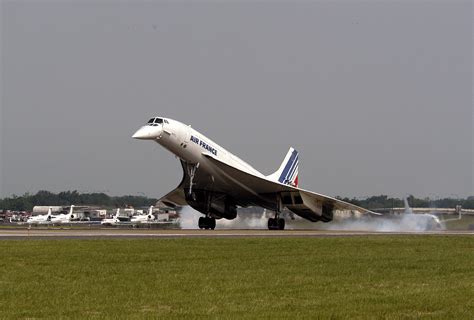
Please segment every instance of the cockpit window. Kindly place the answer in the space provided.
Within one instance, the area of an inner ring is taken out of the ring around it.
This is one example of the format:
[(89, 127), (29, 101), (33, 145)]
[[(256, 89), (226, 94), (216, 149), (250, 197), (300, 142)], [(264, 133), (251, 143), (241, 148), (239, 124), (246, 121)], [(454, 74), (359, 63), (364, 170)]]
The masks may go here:
[(148, 127), (149, 126), (158, 126), (158, 125), (163, 123), (163, 119), (161, 118), (153, 118), (151, 119), (147, 122)]

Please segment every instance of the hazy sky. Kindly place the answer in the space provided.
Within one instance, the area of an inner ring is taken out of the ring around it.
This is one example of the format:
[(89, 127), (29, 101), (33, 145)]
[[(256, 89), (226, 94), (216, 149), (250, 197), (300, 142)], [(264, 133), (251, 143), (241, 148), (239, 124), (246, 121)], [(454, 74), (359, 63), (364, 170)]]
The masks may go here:
[(384, 194), (400, 197), (407, 193), (432, 197), (473, 195), (473, 42), (471, 1), (386, 1), (242, 2), (214, 3), (210, 2), (62, 1), (1, 1), (1, 197), (46, 189), (56, 191), (76, 189), (83, 192), (103, 191), (113, 195), (138, 194), (160, 197), (175, 187), (182, 178), (181, 166), (175, 157), (156, 143), (133, 140), (130, 135), (152, 116), (158, 115), (176, 119), (189, 124), (266, 174), (275, 171), (291, 145), (300, 151), (300, 184), (304, 188), (333, 196), (361, 196)]

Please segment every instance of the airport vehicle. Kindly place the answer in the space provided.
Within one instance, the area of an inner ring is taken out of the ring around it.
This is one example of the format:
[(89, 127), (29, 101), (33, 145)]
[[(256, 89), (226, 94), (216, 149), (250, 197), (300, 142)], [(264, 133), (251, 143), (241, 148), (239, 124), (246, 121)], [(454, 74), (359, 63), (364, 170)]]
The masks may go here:
[(52, 214), (52, 207), (49, 207), (48, 211), (46, 215), (40, 215), (32, 216), (27, 219), (26, 223), (30, 225), (49, 224), (51, 224)]
[(178, 187), (163, 197), (159, 201), (165, 205), (171, 207), (189, 205), (206, 216), (199, 218), (198, 226), (202, 229), (215, 229), (217, 219), (225, 218), (231, 220), (237, 217), (237, 207), (259, 206), (275, 212), (275, 216), (268, 219), (268, 229), (285, 229), (285, 221), (281, 214), (282, 209), (286, 208), (295, 214), (310, 221), (315, 222), (319, 221), (328, 222), (332, 220), (335, 210), (351, 210), (376, 214), (371, 211), (349, 203), (324, 195), (305, 190), (298, 187), (298, 174), (299, 154), (294, 148), (290, 148), (279, 169), (272, 174), (267, 176), (261, 173), (244, 161), (231, 153), (191, 127), (175, 120), (159, 117), (153, 117), (143, 126), (135, 132), (132, 137), (138, 139), (155, 141), (174, 154), (179, 158), (183, 169), (183, 178)]
[(147, 223), (148, 223), (152, 222), (156, 220), (156, 218), (153, 214), (153, 206), (150, 206), (150, 207), (147, 214), (143, 214), (134, 216), (132, 216), (131, 221), (132, 224)]
[(111, 218), (106, 218), (101, 221), (101, 225), (107, 225), (111, 226), (113, 225), (117, 225), (121, 223), (121, 220), (119, 219), (120, 209), (121, 208), (117, 208), (116, 212), (115, 216), (114, 214)]
[(70, 223), (72, 220), (77, 218), (77, 216), (73, 213), (74, 205), (72, 205), (71, 204), (70, 209), (68, 214), (61, 214), (56, 216), (52, 216), (51, 221), (53, 224), (57, 224)]

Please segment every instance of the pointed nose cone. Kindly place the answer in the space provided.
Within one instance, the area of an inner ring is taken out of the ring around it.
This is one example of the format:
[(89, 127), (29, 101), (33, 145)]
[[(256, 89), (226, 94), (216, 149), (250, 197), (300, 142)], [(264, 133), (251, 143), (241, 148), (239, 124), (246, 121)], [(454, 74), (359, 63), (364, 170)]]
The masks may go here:
[(146, 139), (148, 138), (148, 134), (147, 130), (143, 130), (146, 128), (141, 128), (135, 132), (132, 136), (132, 138), (137, 139)]
[(143, 126), (133, 134), (132, 138), (137, 139), (145, 140), (148, 139), (154, 139), (158, 137), (161, 131), (162, 130), (158, 127), (152, 126)]

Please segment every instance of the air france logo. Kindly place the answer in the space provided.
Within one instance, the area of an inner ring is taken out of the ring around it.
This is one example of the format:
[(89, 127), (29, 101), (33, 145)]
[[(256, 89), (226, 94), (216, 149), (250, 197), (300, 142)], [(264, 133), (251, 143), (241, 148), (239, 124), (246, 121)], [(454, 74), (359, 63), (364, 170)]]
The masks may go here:
[(217, 156), (217, 150), (205, 142), (196, 137), (191, 135), (190, 140), (195, 143), (197, 144), (206, 150)]

